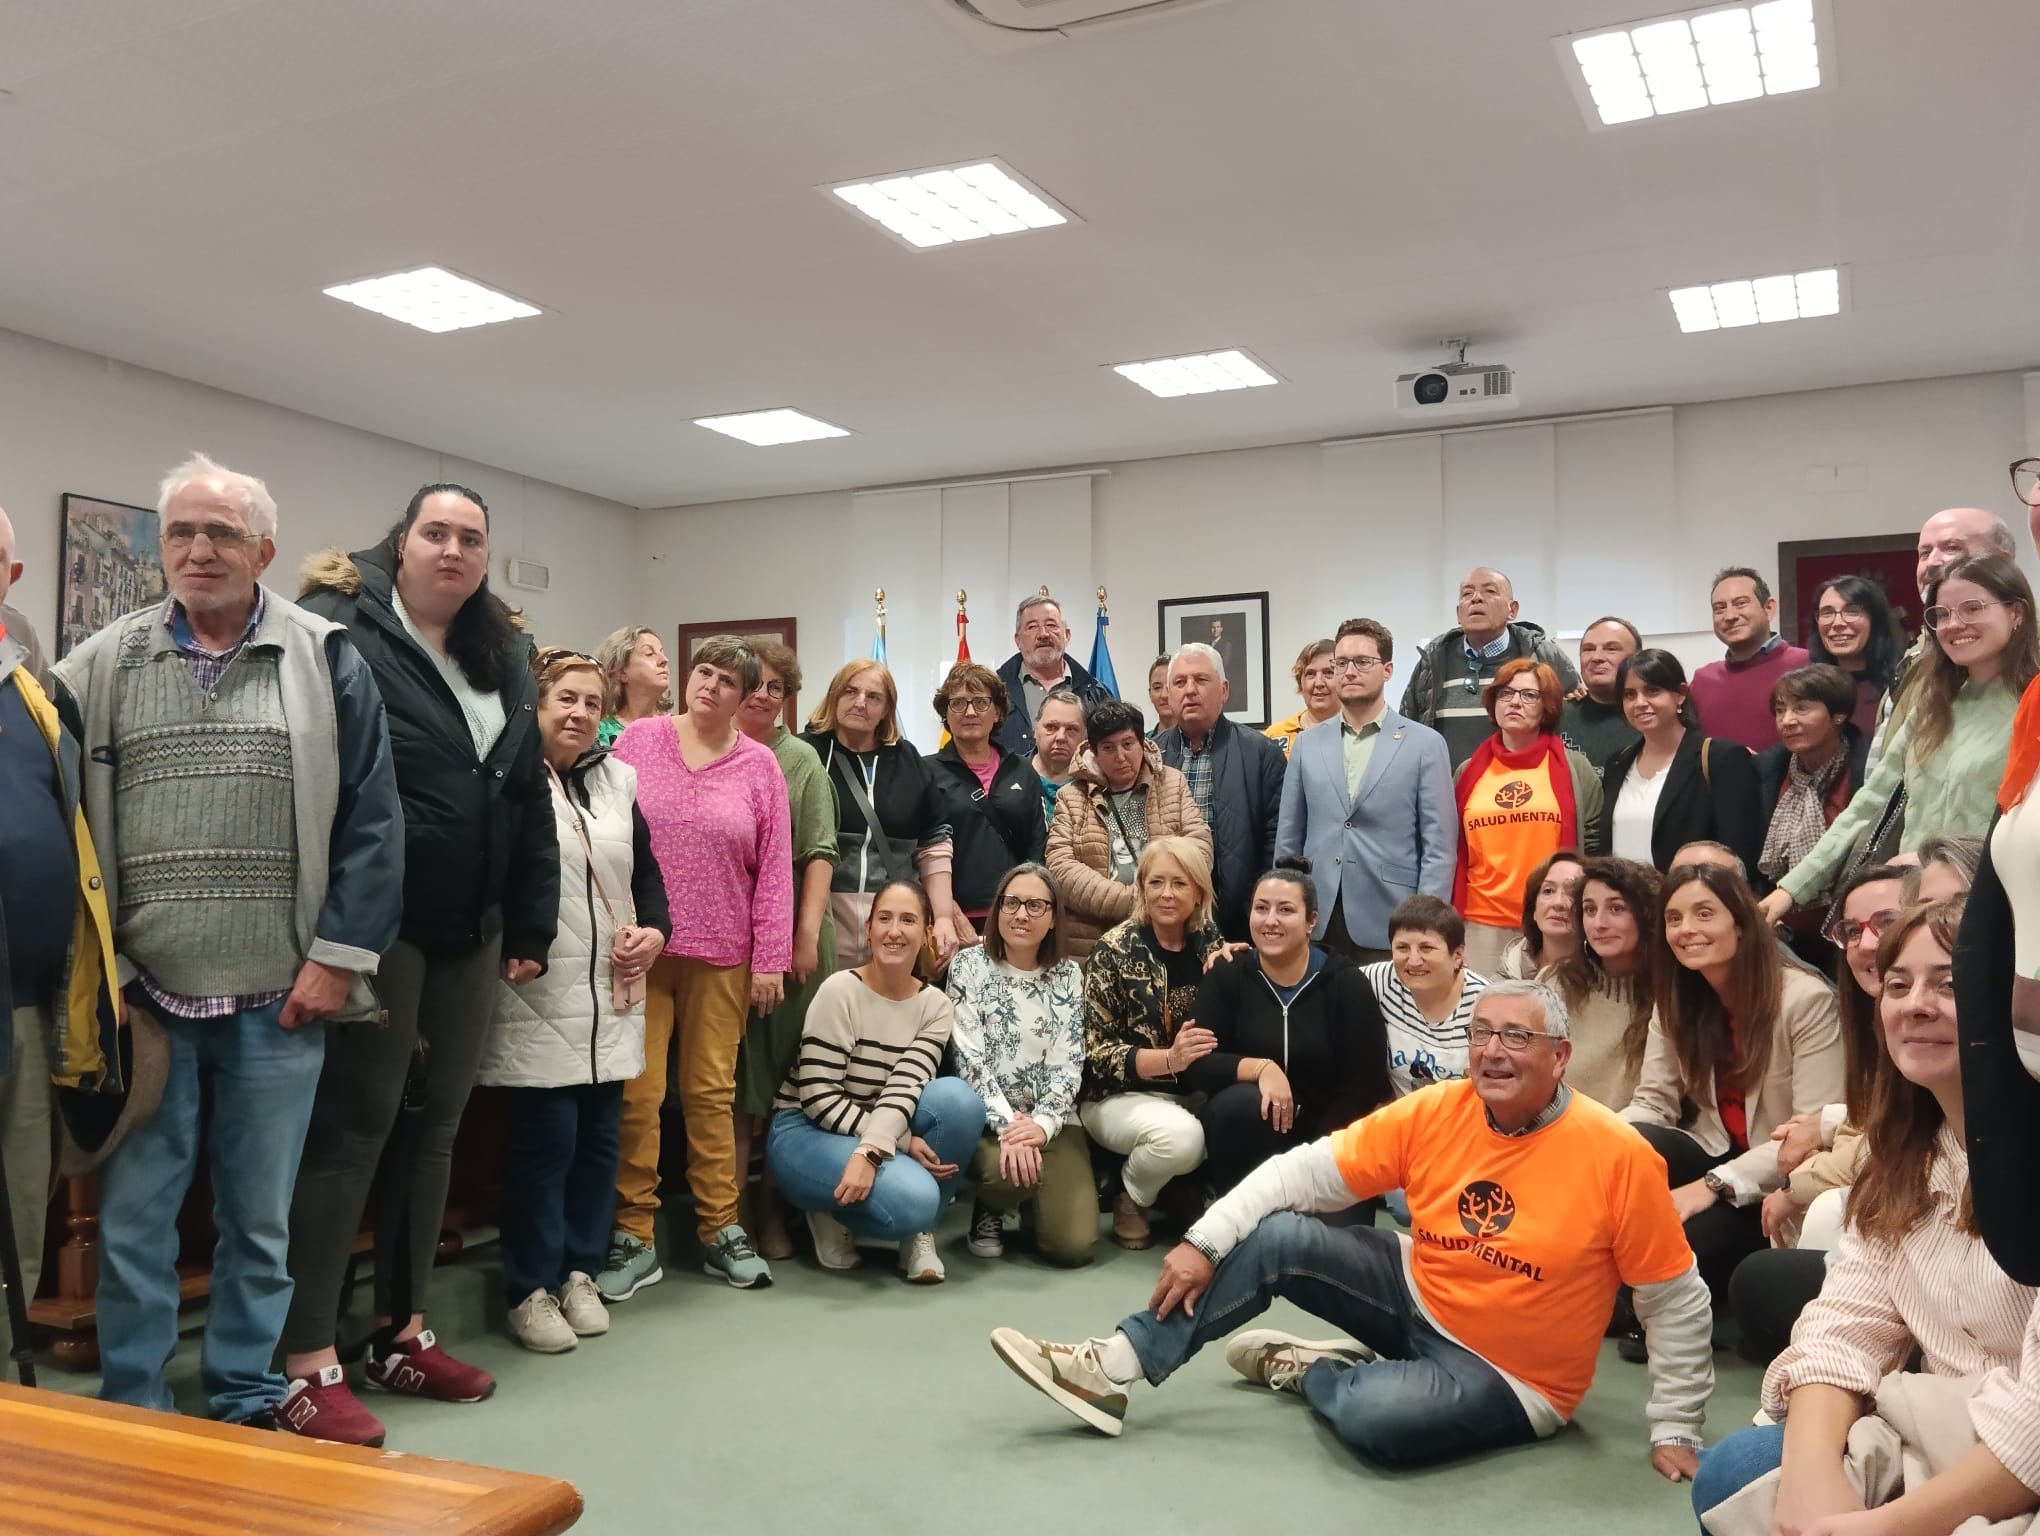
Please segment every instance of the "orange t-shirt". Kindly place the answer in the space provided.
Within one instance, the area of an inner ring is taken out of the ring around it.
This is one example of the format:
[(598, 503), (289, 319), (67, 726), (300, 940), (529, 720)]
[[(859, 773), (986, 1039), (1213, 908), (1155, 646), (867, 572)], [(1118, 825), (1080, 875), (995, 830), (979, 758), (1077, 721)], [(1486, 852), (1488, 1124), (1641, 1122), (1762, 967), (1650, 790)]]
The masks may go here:
[(1469, 922), (1512, 928), (1520, 925), (1525, 887), (1529, 873), (1558, 847), (1564, 821), (1547, 759), (1528, 769), (1511, 767), (1496, 760), (1473, 786), (1461, 820), (1467, 852), (1466, 906), (1462, 916)]
[(1644, 1286), (1676, 1278), (1695, 1262), (1670, 1196), (1665, 1163), (1641, 1136), (1612, 1112), (1577, 1092), (1556, 1122), (1526, 1136), (1506, 1137), (1489, 1126), (1481, 1099), (1470, 1081), (1443, 1083), (1402, 1098), (1332, 1135), (1332, 1150), (1346, 1184), (1362, 1200), (1404, 1187), (1412, 1220), (1411, 1271), (1419, 1300), (1448, 1335), (1542, 1395), (1567, 1420), (1589, 1387), (1619, 1285)]

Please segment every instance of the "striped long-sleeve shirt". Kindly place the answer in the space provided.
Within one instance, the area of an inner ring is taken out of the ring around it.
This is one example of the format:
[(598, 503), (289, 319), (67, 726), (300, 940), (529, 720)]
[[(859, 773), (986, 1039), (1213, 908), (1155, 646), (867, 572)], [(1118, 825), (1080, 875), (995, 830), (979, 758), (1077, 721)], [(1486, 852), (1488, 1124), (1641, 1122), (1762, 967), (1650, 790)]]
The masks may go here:
[(953, 1006), (940, 988), (926, 987), (902, 1002), (885, 998), (868, 986), (853, 969), (830, 975), (817, 990), (806, 1014), (798, 1058), (775, 1099), (774, 1109), (797, 1109), (822, 1130), (847, 1136), (888, 1155), (906, 1146), (921, 1091), (936, 1072), (953, 1027)]

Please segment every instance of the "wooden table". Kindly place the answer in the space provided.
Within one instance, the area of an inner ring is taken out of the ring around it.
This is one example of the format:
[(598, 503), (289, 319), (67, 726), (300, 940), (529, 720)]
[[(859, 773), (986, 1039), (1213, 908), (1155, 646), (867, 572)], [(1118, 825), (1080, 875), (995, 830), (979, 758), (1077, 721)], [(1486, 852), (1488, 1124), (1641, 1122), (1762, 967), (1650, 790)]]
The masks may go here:
[(583, 1510), (578, 1491), (563, 1481), (390, 1452), (327, 1444), (273, 1432), (238, 1428), (0, 1383), (0, 1527), (23, 1536), (229, 1536), (297, 1536), (312, 1530), (337, 1536), (456, 1536), (551, 1536), (574, 1525)]

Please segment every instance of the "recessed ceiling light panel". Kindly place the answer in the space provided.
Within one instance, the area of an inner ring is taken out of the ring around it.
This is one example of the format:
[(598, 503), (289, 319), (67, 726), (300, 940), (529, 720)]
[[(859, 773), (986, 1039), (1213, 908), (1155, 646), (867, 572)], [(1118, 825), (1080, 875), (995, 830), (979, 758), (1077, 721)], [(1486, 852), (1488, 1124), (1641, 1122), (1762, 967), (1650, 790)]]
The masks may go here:
[(873, 221), (910, 248), (921, 249), (1024, 233), (1072, 222), (1074, 215), (995, 158), (828, 186), (821, 189)]
[(1841, 310), (1841, 269), (1836, 268), (1737, 280), (1671, 290), (1668, 295), (1681, 331), (1688, 333), (1835, 315)]
[(325, 288), (324, 294), (429, 332), (440, 333), (538, 315), (541, 309), (434, 265)]
[(1275, 375), (1250, 355), (1236, 348), (1209, 353), (1113, 365), (1113, 370), (1157, 396), (1166, 397), (1269, 386), (1279, 382)]
[(851, 435), (847, 430), (791, 409), (780, 408), (715, 417), (695, 419), (695, 425), (734, 437), (757, 446), (770, 446)]
[(1597, 128), (1819, 88), (1832, 71), (1833, 23), (1829, 0), (1760, 0), (1756, 3), (1695, 10), (1554, 40), (1568, 78), (1590, 125)]

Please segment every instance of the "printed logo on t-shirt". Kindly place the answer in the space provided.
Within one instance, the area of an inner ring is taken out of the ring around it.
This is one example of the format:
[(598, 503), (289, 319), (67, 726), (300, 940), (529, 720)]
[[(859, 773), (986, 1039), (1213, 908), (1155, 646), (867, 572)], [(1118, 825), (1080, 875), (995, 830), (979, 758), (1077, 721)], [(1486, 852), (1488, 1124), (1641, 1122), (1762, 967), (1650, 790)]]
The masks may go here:
[(1465, 1187), (1458, 1200), (1458, 1213), (1462, 1226), (1469, 1235), (1478, 1238), (1496, 1237), (1505, 1232), (1513, 1222), (1516, 1212), (1515, 1202), (1506, 1189), (1493, 1181), (1477, 1181)]
[(1517, 779), (1508, 781), (1499, 787), (1495, 794), (1495, 805), (1506, 810), (1515, 810), (1528, 803), (1535, 792), (1527, 781)]

